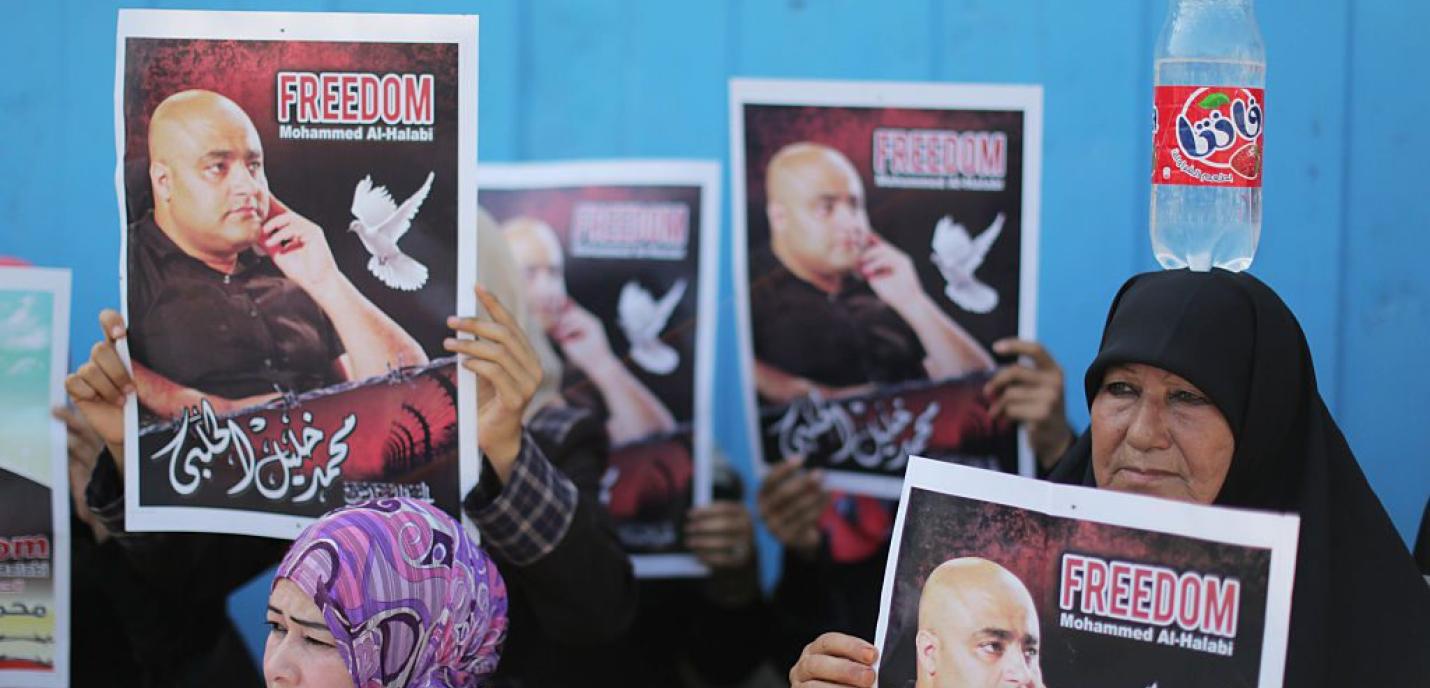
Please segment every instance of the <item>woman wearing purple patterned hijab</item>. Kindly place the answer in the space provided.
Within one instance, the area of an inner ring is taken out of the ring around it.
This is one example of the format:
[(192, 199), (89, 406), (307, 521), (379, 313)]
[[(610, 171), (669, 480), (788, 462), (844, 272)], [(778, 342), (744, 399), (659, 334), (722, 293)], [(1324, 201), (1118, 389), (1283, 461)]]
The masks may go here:
[(462, 688), (481, 685), (495, 669), (507, 626), (507, 590), (495, 566), (455, 520), (427, 503), (407, 499), (387, 499), (331, 511), (300, 534), (278, 568), (270, 596), (268, 620), (273, 629), (265, 647), (264, 674), (269, 687)]

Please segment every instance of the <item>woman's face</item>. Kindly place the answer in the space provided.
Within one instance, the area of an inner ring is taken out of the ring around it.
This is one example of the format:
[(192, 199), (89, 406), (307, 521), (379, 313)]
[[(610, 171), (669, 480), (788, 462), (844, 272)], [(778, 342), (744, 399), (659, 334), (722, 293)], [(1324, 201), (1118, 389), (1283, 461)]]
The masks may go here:
[(1141, 364), (1127, 364), (1110, 367), (1092, 403), (1091, 416), (1093, 470), (1098, 487), (1207, 504), (1214, 502), (1226, 478), (1234, 450), (1234, 437), (1226, 419), (1206, 395), (1185, 379), (1161, 369)]
[(336, 641), (326, 626), (319, 608), (295, 583), (281, 578), (271, 592), (266, 619), (271, 628), (266, 643), (263, 664), (264, 676), (268, 688), (353, 688), (354, 683), (336, 647)]

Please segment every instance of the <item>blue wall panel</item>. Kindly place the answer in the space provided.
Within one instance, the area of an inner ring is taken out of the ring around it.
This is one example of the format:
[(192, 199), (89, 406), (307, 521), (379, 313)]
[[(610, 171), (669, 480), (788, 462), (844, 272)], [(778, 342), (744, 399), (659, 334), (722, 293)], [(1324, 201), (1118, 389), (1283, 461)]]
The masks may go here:
[(731, 76), (848, 79), (927, 80), (931, 47), (929, 27), (930, 2), (867, 3), (854, 0), (792, 0), (788, 2), (770, 2), (766, 0), (744, 0), (733, 4), (737, 13), (732, 36), (736, 51)]
[(1299, 318), (1310, 344), (1324, 396), (1333, 411), (1338, 407), (1339, 391), (1334, 384), (1339, 366), (1339, 321), (1338, 298), (1345, 276), (1338, 271), (1345, 175), (1345, 133), (1348, 54), (1346, 37), (1347, 1), (1291, 4), (1269, 3), (1258, 9), (1268, 55), (1266, 160), (1261, 244), (1253, 270), (1280, 293)]
[(1337, 418), (1370, 481), (1406, 538), (1411, 538), (1430, 489), (1430, 436), (1425, 432), (1430, 415), (1430, 273), (1424, 264), (1430, 252), (1430, 207), (1426, 200), (1424, 164), (1430, 154), (1430, 134), (1424, 119), (1430, 108), (1430, 79), (1424, 70), (1424, 28), (1430, 21), (1430, 4), (1355, 3), (1348, 25), (1351, 60), (1347, 91), (1342, 95), (1350, 110), (1345, 126), (1345, 195), (1339, 213), (1343, 229), (1340, 265), (1308, 265), (1310, 269), (1328, 276), (1339, 273), (1343, 284), (1337, 330), (1342, 342), (1337, 381), (1341, 400)]
[[(1071, 3), (1048, 0), (915, 0), (875, 3), (846, 0), (702, 0), (674, 3), (657, 0), (439, 0), (170, 1), (122, 3), (131, 7), (481, 13), (480, 157), (492, 161), (642, 156), (728, 159), (726, 80), (732, 76), (1038, 83), (1046, 90), (1038, 332), (1068, 371), (1069, 414), (1079, 428), (1087, 423), (1079, 379), (1093, 355), (1109, 299), (1128, 274), (1154, 267), (1146, 234), (1151, 52), (1168, 4), (1159, 0), (1109, 0)], [(1430, 338), (1430, 282), (1418, 262), (1430, 249), (1430, 220), (1418, 168), (1430, 155), (1430, 137), (1420, 120), (1430, 108), (1430, 84), (1417, 57), (1430, 6), (1417, 2), (1358, 3), (1263, 0), (1257, 6), (1268, 54), (1268, 137), (1263, 238), (1254, 271), (1274, 285), (1299, 316), (1313, 348), (1323, 393), (1402, 534), (1410, 538), (1430, 491), (1430, 440), (1420, 431), (1430, 409), (1430, 368), (1423, 353)], [(7, 4), (9, 35), (0, 44), (0, 60), (32, 70), (14, 70), (0, 86), (0, 129), (10, 134), (0, 145), (0, 254), (75, 268), (74, 362), (89, 349), (97, 309), (117, 304), (117, 206), (113, 190), (113, 39), (117, 1)], [(716, 442), (749, 477), (741, 388), (725, 383), (716, 389)], [(737, 370), (728, 235), (722, 237), (717, 368), (725, 380)], [(268, 583), (263, 576), (234, 598), (231, 609), (261, 653), (261, 607)]]

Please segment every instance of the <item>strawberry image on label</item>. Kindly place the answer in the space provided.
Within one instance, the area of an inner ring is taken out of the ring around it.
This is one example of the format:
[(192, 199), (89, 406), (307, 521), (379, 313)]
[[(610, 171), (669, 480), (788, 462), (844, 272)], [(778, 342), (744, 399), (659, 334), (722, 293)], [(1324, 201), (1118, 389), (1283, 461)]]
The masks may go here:
[(1244, 179), (1251, 180), (1259, 180), (1261, 165), (1260, 149), (1256, 143), (1248, 143), (1240, 148), (1232, 156), (1229, 161), (1232, 171)]
[(1242, 187), (1261, 187), (1264, 115), (1264, 90), (1257, 88), (1187, 86), (1157, 86), (1155, 90), (1154, 117), (1154, 162), (1152, 174), (1154, 184)]

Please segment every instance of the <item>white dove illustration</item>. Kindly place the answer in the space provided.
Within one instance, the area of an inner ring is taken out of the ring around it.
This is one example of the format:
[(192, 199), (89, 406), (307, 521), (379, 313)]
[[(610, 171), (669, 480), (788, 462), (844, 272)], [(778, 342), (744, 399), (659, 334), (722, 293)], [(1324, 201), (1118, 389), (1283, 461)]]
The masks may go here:
[(652, 297), (651, 293), (634, 281), (628, 281), (622, 288), (618, 303), (619, 324), (631, 346), (631, 357), (637, 364), (650, 373), (664, 375), (671, 373), (679, 365), (679, 354), (672, 348), (660, 340), (660, 334), (686, 290), (686, 281), (680, 278), (658, 302)]
[(974, 273), (982, 264), (991, 246), (1002, 232), (1005, 216), (1000, 212), (989, 227), (975, 238), (970, 237), (968, 230), (962, 225), (955, 222), (951, 216), (944, 216), (936, 225), (931, 243), (932, 251), (931, 260), (947, 282), (945, 293), (955, 304), (967, 311), (983, 314), (992, 311), (998, 304), (999, 296), (996, 290), (975, 278)]
[(412, 221), (429, 192), (435, 175), (429, 172), (425, 182), (416, 192), (398, 207), (385, 186), (374, 186), (370, 174), (356, 185), (351, 211), (356, 219), (349, 224), (349, 230), (357, 234), (365, 247), (372, 255), (367, 267), (378, 279), (391, 288), (407, 291), (419, 290), (428, 279), (428, 269), (421, 263), (401, 252), (396, 244), (410, 228)]

